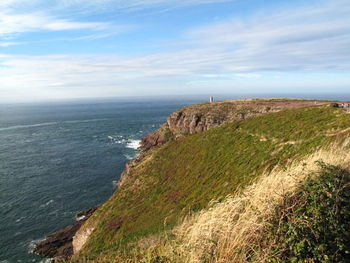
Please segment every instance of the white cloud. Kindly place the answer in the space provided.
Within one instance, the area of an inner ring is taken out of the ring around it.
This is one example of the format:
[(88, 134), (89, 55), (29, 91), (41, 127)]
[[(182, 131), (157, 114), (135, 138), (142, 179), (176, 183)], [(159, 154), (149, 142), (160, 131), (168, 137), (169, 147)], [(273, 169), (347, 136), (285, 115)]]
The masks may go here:
[(95, 12), (99, 10), (103, 10), (107, 9), (109, 10), (128, 11), (134, 11), (143, 9), (158, 8), (165, 8), (169, 9), (178, 8), (186, 6), (200, 5), (205, 4), (215, 4), (223, 2), (231, 2), (234, 0), (184, 0), (180, 1), (176, 0), (108, 0), (88, 0), (90, 1), (82, 0), (49, 0), (51, 1), (43, 0), (1, 0), (0, 7), (7, 7), (16, 8), (20, 7), (27, 10), (31, 8), (43, 7), (48, 7), (51, 9), (64, 9), (68, 8), (73, 9), (77, 11)]
[(249, 21), (233, 19), (189, 31), (187, 37), (192, 44), (208, 48), (215, 48), (218, 55), (222, 54), (221, 65), (232, 65), (232, 70), (239, 68), (243, 71), (284, 71), (292, 70), (297, 71), (320, 70), (350, 70), (350, 7), (345, 1), (331, 0), (322, 5), (318, 4), (310, 7), (273, 14), (266, 13), (257, 17), (249, 17)]
[(78, 39), (89, 39), (100, 38), (113, 35), (130, 30), (134, 26), (126, 25), (113, 25), (109, 23), (101, 22), (81, 22), (65, 18), (68, 16), (78, 18), (81, 14), (92, 13), (97, 13), (107, 11), (134, 11), (155, 8), (167, 10), (186, 6), (224, 2), (228, 2), (233, 0), (185, 0), (181, 1), (175, 0), (130, 0), (126, 1), (122, 0), (49, 0), (0, 0), (0, 39), (12, 39), (18, 37), (18, 34), (29, 32), (52, 31), (77, 30), (87, 30), (102, 31), (102, 33), (88, 34)]
[(22, 44), (18, 42), (14, 42), (6, 41), (4, 42), (0, 42), (0, 47), (8, 47)]
[(0, 10), (0, 38), (6, 38), (14, 34), (28, 32), (32, 32), (45, 30), (50, 31), (76, 30), (80, 29), (101, 30), (109, 27), (109, 23), (80, 22), (71, 21), (66, 19), (61, 19), (50, 16), (44, 13), (37, 12), (37, 13), (16, 14), (1, 12)]
[(263, 75), (262, 74), (250, 73), (237, 73), (234, 75), (241, 78), (245, 78), (258, 79), (263, 77)]
[[(116, 24), (108, 22), (91, 22), (79, 21), (79, 15), (74, 15), (74, 6), (83, 8), (88, 6), (93, 2), (85, 1), (85, 4), (79, 1), (65, 1), (21, 0), (0, 0), (0, 40), (11, 40), (19, 37), (21, 33), (51, 31), (62, 31), (75, 30), (80, 32), (80, 36), (69, 38), (69, 40), (92, 39), (107, 37), (113, 35), (126, 32), (134, 28), (134, 27), (130, 25)], [(96, 6), (90, 6), (90, 9), (96, 12), (99, 8), (97, 4), (99, 2), (102, 4), (102, 0), (95, 2)], [(2, 47), (12, 45), (4, 43), (10, 41), (4, 41)]]
[[(331, 72), (350, 73), (350, 7), (344, 1), (333, 0), (307, 8), (301, 8), (276, 14), (270, 13), (249, 18), (249, 22), (245, 20), (232, 19), (188, 31), (184, 38), (177, 47), (177, 51), (156, 53), (142, 56), (94, 55), (30, 56), (0, 55), (0, 92), (2, 97), (30, 96), (32, 93), (36, 96), (59, 97), (103, 96), (124, 94), (147, 94), (157, 87), (165, 87), (172, 88), (190, 83), (199, 86), (205, 83), (214, 87), (223, 83), (227, 86), (237, 84), (242, 85), (249, 81), (255, 85), (262, 85), (260, 80), (266, 72), (277, 72), (281, 78), (275, 79), (274, 86), (292, 85), (299, 80), (298, 88), (301, 89), (303, 80), (283, 79), (284, 72), (297, 72), (305, 74), (309, 72)], [(82, 27), (94, 27), (93, 23), (82, 23), (65, 20), (44, 18), (46, 30), (59, 30)], [(36, 18), (30, 17), (25, 25), (20, 24), (22, 30), (26, 25), (28, 29), (39, 27)], [(349, 79), (342, 78), (343, 84), (349, 85)], [(6, 35), (6, 29), (0, 26), (0, 30)], [(12, 28), (16, 28), (17, 23), (13, 23)], [(319, 85), (325, 85), (324, 83), (320, 80)], [(312, 79), (314, 84), (318, 79)], [(340, 82), (334, 84), (339, 86)]]

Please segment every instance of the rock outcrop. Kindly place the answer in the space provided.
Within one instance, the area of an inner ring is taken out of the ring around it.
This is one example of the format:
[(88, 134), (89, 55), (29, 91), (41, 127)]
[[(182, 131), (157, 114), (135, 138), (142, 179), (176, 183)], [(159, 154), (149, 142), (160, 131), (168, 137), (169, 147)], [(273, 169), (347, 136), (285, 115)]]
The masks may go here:
[(75, 235), (73, 237), (72, 244), (73, 250), (73, 254), (74, 254), (80, 251), (93, 231), (95, 229), (93, 228), (87, 228), (83, 230), (85, 231), (77, 231)]
[(97, 210), (97, 207), (93, 207), (88, 210), (80, 212), (76, 215), (77, 219), (76, 223), (61, 230), (51, 234), (44, 240), (36, 244), (36, 246), (34, 249), (34, 253), (47, 258), (52, 258), (53, 262), (62, 260), (66, 260), (70, 258), (73, 254), (73, 243), (72, 245), (73, 238), (76, 233), (80, 228), (85, 221)]
[(154, 132), (144, 137), (141, 142), (141, 149), (145, 151), (146, 151), (154, 147), (162, 145), (168, 141), (172, 135), (172, 133), (170, 132), (168, 124), (164, 124), (161, 128)]
[(330, 103), (325, 101), (286, 99), (251, 99), (249, 100), (239, 100), (200, 104), (188, 106), (178, 110), (169, 116), (166, 123), (158, 130), (144, 137), (141, 143), (141, 150), (146, 151), (164, 144), (170, 140), (177, 139), (183, 136), (205, 131), (219, 126), (223, 124), (246, 119), (259, 116), (264, 114), (281, 111), (282, 110)]

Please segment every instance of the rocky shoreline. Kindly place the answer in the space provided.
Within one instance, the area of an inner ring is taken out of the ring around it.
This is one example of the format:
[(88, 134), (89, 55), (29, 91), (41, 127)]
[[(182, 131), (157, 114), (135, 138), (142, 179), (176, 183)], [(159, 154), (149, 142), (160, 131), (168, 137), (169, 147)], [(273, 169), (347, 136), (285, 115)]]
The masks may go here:
[(52, 259), (51, 262), (55, 262), (69, 259), (73, 254), (73, 238), (82, 225), (87, 219), (91, 217), (98, 207), (94, 207), (85, 211), (79, 212), (76, 216), (77, 220), (74, 224), (47, 236), (46, 239), (37, 243), (33, 251), (34, 253), (43, 257)]

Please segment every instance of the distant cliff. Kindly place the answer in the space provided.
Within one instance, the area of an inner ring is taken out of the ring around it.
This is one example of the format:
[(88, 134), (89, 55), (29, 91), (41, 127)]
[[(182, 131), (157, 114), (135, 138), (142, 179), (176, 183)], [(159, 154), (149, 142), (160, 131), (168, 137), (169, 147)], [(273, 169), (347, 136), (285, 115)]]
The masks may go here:
[(177, 139), (185, 135), (192, 134), (205, 131), (223, 124), (255, 117), (269, 113), (278, 112), (285, 109), (290, 109), (311, 106), (315, 106), (330, 103), (325, 101), (309, 100), (281, 99), (250, 99), (248, 100), (236, 100), (201, 104), (188, 106), (178, 110), (170, 115), (167, 119), (167, 122), (157, 131), (144, 137), (141, 143), (141, 149), (147, 151), (153, 147), (162, 145), (168, 141), (173, 139)]

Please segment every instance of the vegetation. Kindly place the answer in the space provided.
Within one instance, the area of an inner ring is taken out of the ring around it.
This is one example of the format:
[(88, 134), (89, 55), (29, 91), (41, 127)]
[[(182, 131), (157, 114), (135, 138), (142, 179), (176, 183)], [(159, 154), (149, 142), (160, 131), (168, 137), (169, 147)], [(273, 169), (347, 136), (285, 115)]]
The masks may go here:
[[(339, 165), (347, 164), (350, 160), (349, 145), (344, 148), (335, 145), (326, 150), (320, 150), (305, 158), (300, 162), (296, 162), (283, 169), (278, 169), (263, 175), (254, 183), (246, 187), (241, 193), (229, 196), (220, 202), (212, 202), (209, 208), (186, 218), (183, 222), (172, 231), (173, 237), (151, 248), (154, 258), (161, 257), (164, 262), (179, 262), (183, 263), (206, 262), (270, 262), (283, 250), (275, 248), (279, 241), (274, 238), (275, 234), (270, 227), (279, 217), (275, 216), (277, 208), (284, 203), (284, 199), (288, 197), (299, 189), (301, 184), (311, 175), (315, 178), (319, 175), (319, 167), (316, 160), (322, 160)], [(141, 254), (135, 250), (134, 254)]]
[(268, 235), (271, 238), (264, 242), (275, 244), (273, 253), (278, 255), (271, 258), (271, 262), (345, 262), (350, 262), (350, 173), (342, 168), (321, 163), (322, 171), (320, 175), (315, 178), (310, 178), (303, 183), (298, 191), (284, 199), (283, 203), (277, 207)]
[(123, 257), (119, 262), (127, 262), (127, 258), (134, 257), (134, 262), (161, 262), (160, 258), (148, 256), (146, 252), (132, 256), (130, 252), (144, 240), (144, 252), (151, 246), (152, 240), (156, 240), (180, 223), (185, 215), (196, 212), (208, 207), (212, 199), (223, 202), (228, 195), (237, 195), (263, 175), (267, 174), (277, 167), (286, 167), (294, 161), (299, 161), (320, 148), (326, 148), (336, 142), (342, 143), (349, 134), (350, 115), (339, 109), (327, 106), (320, 106), (293, 110), (288, 110), (238, 122), (226, 124), (202, 133), (187, 136), (178, 140), (169, 142), (160, 148), (153, 151), (145, 160), (130, 171), (130, 176), (127, 181), (87, 222), (84, 226), (96, 228), (84, 248), (72, 261), (93, 260), (103, 262), (118, 262), (117, 258)]

